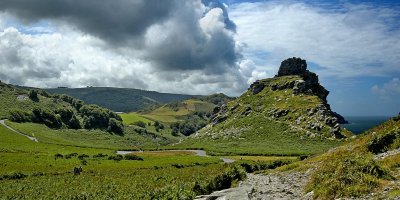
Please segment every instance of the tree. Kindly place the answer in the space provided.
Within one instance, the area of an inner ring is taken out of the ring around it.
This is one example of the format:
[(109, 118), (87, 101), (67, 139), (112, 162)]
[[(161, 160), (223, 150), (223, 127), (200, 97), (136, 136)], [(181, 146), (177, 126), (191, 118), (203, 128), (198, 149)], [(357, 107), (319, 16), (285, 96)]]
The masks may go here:
[(38, 102), (39, 100), (38, 96), (38, 92), (35, 90), (30, 90), (29, 93), (29, 98), (33, 101)]
[(110, 118), (108, 125), (107, 131), (115, 133), (119, 135), (123, 135), (124, 128), (122, 123), (119, 121), (113, 118)]

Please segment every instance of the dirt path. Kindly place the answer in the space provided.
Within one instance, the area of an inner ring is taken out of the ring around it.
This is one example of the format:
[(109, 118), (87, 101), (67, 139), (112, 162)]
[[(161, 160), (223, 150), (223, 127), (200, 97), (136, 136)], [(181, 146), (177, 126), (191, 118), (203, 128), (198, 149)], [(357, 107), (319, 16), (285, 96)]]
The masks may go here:
[(28, 135), (16, 130), (9, 126), (5, 123), (5, 120), (0, 120), (0, 124), (1, 124), (10, 130), (21, 135), (26, 137), (32, 141), (37, 142), (38, 142), (38, 139), (34, 137)]
[(311, 172), (310, 170), (306, 172), (298, 172), (287, 174), (272, 174), (268, 175), (250, 174), (247, 175), (247, 179), (239, 183), (238, 187), (215, 192), (209, 195), (199, 196), (195, 198), (198, 200), (207, 200), (211, 199), (224, 200), (251, 200), (255, 199), (260, 200), (276, 199), (278, 200), (295, 199), (310, 200), (314, 198), (312, 193), (304, 194), (304, 188)]

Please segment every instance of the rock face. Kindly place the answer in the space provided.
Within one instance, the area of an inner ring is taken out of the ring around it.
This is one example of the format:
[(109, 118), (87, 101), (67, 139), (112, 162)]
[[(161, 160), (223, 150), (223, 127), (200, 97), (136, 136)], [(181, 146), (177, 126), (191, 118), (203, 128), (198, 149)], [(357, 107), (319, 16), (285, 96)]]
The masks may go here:
[(307, 64), (305, 60), (303, 60), (300, 58), (292, 57), (294, 58), (285, 59), (287, 60), (282, 61), (277, 76), (297, 75), (301, 75), (305, 73), (307, 70)]

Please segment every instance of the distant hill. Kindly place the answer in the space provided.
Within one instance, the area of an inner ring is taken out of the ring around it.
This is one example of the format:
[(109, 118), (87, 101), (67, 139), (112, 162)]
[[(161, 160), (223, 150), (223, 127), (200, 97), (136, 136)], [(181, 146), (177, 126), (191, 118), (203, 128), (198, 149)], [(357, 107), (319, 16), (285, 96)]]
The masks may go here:
[(85, 88), (63, 88), (43, 89), (50, 93), (66, 94), (75, 98), (81, 99), (87, 103), (99, 105), (110, 109), (119, 112), (127, 112), (138, 111), (150, 107), (187, 99), (194, 98), (203, 97), (199, 95), (174, 94), (168, 93), (161, 93), (153, 91), (149, 91), (137, 89), (123, 88), (101, 87), (89, 87)]
[(246, 92), (236, 99), (215, 109), (209, 125), (200, 130), (192, 137), (179, 144), (188, 148), (202, 148), (219, 153), (286, 155), (316, 154), (339, 144), (341, 138), (345, 138), (352, 134), (340, 127), (340, 123), (346, 122), (343, 117), (331, 110), (326, 98), (329, 92), (319, 84), (318, 77), (315, 73), (308, 71), (306, 61), (299, 58), (291, 58), (282, 62), (278, 75), (273, 78), (255, 81)]
[(50, 128), (59, 129), (67, 128), (70, 129), (79, 129), (83, 128), (88, 129), (100, 129), (119, 134), (123, 134), (124, 128), (122, 124), (122, 119), (114, 112), (108, 109), (96, 105), (83, 103), (83, 101), (64, 94), (50, 94), (43, 90), (33, 88), (21, 87), (3, 83), (0, 80), (0, 119), (8, 119), (15, 122), (30, 122), (44, 124)]

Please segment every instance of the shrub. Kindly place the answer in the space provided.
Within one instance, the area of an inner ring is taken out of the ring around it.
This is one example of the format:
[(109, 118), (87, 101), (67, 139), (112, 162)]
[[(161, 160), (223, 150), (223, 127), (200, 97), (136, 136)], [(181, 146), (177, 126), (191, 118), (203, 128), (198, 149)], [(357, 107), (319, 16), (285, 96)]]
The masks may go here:
[(71, 159), (70, 158), (78, 156), (78, 154), (76, 153), (72, 153), (68, 154), (64, 156), (66, 160), (67, 159)]
[(89, 156), (85, 154), (82, 154), (78, 156), (78, 159), (83, 160), (86, 158), (89, 158)]
[(65, 157), (61, 154), (58, 153), (54, 155), (54, 158), (55, 160), (64, 158)]
[(62, 125), (62, 121), (60, 116), (49, 110), (39, 108), (35, 108), (32, 112), (33, 112), (33, 121), (41, 123), (43, 123), (47, 126), (51, 128), (60, 128)]
[(13, 172), (7, 175), (5, 175), (4, 174), (3, 179), (14, 180), (18, 179), (22, 179), (28, 176), (29, 175), (26, 175), (20, 172)]
[(21, 110), (12, 110), (11, 112), (10, 110), (9, 120), (11, 120), (11, 121), (20, 123), (23, 122), (28, 122), (32, 121), (32, 114), (29, 113)]
[(124, 156), (125, 160), (136, 160), (143, 161), (143, 158), (140, 157), (134, 154), (128, 154)]
[(108, 157), (108, 161), (109, 160), (121, 161), (123, 158), (123, 156), (122, 155), (112, 155)]
[(39, 101), (38, 94), (39, 93), (35, 90), (30, 90), (29, 93), (29, 95), (28, 95), (31, 100), (36, 102)]
[(133, 123), (134, 125), (144, 128), (146, 127), (146, 123), (145, 123), (142, 121), (137, 121)]
[(119, 121), (113, 118), (110, 118), (107, 129), (107, 131), (115, 133), (121, 135), (123, 135), (124, 127), (122, 123), (122, 122)]
[(374, 135), (372, 139), (368, 144), (368, 150), (373, 153), (381, 153), (386, 151), (389, 150), (390, 145), (394, 143), (396, 139), (396, 138), (400, 137), (400, 133), (396, 131), (392, 131), (383, 135)]
[(103, 158), (109, 156), (106, 154), (98, 153), (100, 154), (93, 155), (93, 158)]

